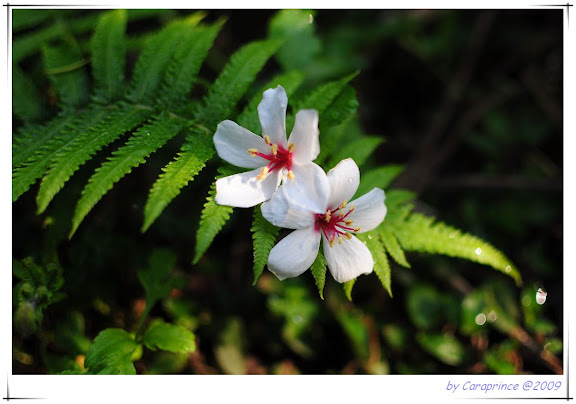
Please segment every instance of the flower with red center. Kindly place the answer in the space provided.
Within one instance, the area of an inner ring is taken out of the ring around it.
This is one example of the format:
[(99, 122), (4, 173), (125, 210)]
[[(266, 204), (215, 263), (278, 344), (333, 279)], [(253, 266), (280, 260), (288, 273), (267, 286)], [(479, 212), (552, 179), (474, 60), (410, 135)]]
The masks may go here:
[(262, 100), (258, 107), (258, 112), (262, 128), (263, 136), (259, 136), (229, 120), (220, 123), (214, 136), (214, 142), (218, 155), (229, 163), (242, 168), (252, 168), (253, 170), (219, 179), (216, 183), (216, 195), (215, 200), (218, 204), (239, 207), (251, 207), (269, 199), (279, 186), (282, 180), (288, 178), (285, 184), (299, 181), (299, 177), (306, 177), (308, 172), (316, 165), (312, 162), (320, 153), (318, 122), (318, 114), (316, 110), (301, 110), (296, 114), (294, 126), (289, 138), (286, 137), (286, 116), (287, 100), (286, 91), (280, 86), (264, 91)]
[(360, 275), (372, 272), (374, 263), (372, 256), (366, 245), (356, 238), (353, 234), (369, 231), (377, 227), (384, 219), (386, 214), (385, 195), (383, 190), (375, 188), (366, 194), (352, 201), (348, 202), (354, 195), (359, 185), (360, 174), (356, 163), (351, 159), (344, 159), (326, 174), (318, 165), (296, 184), (290, 187), (282, 186), (262, 208), (263, 216), (274, 225), (295, 230), (283, 239), (271, 250), (268, 260), (268, 268), (281, 280), (299, 275), (308, 269), (316, 258), (322, 240), (328, 268), (335, 280), (342, 283), (353, 279)]

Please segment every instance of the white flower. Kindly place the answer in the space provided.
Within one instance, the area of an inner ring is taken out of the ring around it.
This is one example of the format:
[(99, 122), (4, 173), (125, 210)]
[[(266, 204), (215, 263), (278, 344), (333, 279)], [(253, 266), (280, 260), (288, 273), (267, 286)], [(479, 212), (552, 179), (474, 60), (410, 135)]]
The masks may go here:
[(359, 185), (359, 170), (353, 159), (344, 159), (326, 174), (318, 165), (296, 184), (289, 187), (284, 186), (279, 189), (270, 200), (262, 205), (263, 216), (274, 225), (295, 230), (283, 239), (271, 250), (268, 261), (268, 268), (281, 280), (299, 275), (309, 268), (317, 256), (321, 239), (323, 240), (323, 249), (330, 272), (337, 281), (342, 283), (353, 279), (360, 275), (372, 272), (374, 263), (372, 256), (366, 245), (356, 238), (353, 234), (368, 231), (375, 228), (383, 221), (386, 214), (385, 195), (383, 190), (376, 188), (355, 200), (348, 202), (354, 195)]
[(257, 135), (229, 120), (220, 123), (214, 136), (214, 143), (219, 156), (233, 165), (254, 170), (230, 176), (217, 180), (215, 201), (219, 204), (237, 207), (251, 207), (269, 199), (279, 186), (282, 179), (286, 177), (297, 181), (315, 166), (312, 162), (320, 153), (318, 121), (318, 114), (316, 110), (301, 110), (296, 114), (294, 126), (288, 141), (286, 137), (286, 116), (287, 100), (286, 91), (280, 86), (264, 91), (262, 100), (258, 107), (258, 112), (262, 128), (263, 137)]

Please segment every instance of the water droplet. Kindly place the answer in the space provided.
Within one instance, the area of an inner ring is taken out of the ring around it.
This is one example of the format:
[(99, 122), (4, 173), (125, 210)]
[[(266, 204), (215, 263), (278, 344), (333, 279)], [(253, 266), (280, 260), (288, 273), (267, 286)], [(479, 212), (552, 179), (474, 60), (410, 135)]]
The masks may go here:
[(509, 265), (507, 265), (505, 269), (505, 270), (507, 273), (511, 272), (511, 266)]
[(450, 239), (454, 238), (456, 235), (456, 233), (450, 233), (449, 236)]
[(373, 239), (373, 236), (372, 235), (368, 235), (368, 239), (371, 240)]
[(536, 293), (536, 301), (539, 305), (543, 305), (546, 301), (547, 296), (547, 292), (541, 288), (540, 287)]
[(353, 182), (353, 178), (348, 178), (348, 182), (351, 183)]
[(482, 251), (480, 247), (479, 247), (475, 250), (475, 254), (479, 256), (480, 254), (481, 256)]
[(496, 321), (498, 317), (496, 313), (493, 311), (492, 311), (488, 314), (487, 319), (488, 321), (492, 323)]
[(484, 325), (486, 321), (486, 316), (484, 313), (480, 313), (476, 316), (475, 321), (477, 325)]
[(310, 24), (312, 24), (314, 20), (314, 18), (312, 14), (309, 14), (308, 17), (308, 21), (306, 21)]

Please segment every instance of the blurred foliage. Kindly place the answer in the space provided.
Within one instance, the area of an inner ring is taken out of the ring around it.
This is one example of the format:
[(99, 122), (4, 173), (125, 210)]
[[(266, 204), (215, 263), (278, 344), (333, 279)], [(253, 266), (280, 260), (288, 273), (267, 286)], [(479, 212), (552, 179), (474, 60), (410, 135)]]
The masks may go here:
[[(339, 79), (342, 87), (326, 107), (332, 126), (321, 129), (322, 167), (330, 169), (341, 156), (354, 157), (362, 169), (361, 191), (377, 186), (386, 189), (389, 220), (402, 219), (403, 211), (389, 209), (412, 201), (414, 212), (437, 216), (446, 223), (490, 241), (515, 262), (524, 279), (521, 288), (499, 271), (484, 271), (477, 263), (416, 253), (394, 254), (394, 236), (378, 261), (389, 266), (378, 275), (383, 285), (393, 283), (393, 296), (372, 278), (362, 277), (346, 287), (352, 302), (330, 276), (321, 279), (321, 261), (312, 274), (281, 282), (254, 264), (250, 228), (258, 225), (251, 211), (234, 210), (202, 257), (193, 246), (217, 166), (210, 162), (206, 168), (214, 175), (199, 178), (169, 206), (144, 235), (139, 232), (147, 189), (181, 144), (175, 138), (102, 198), (72, 240), (67, 239), (74, 204), (92, 172), (107, 158), (102, 152), (73, 176), (44, 213), (35, 216), (35, 197), (29, 192), (13, 204), (13, 241), (14, 373), (61, 373), (107, 372), (158, 374), (184, 373), (293, 374), (562, 373), (563, 298), (562, 269), (562, 12), (558, 10), (441, 11), (437, 10), (284, 10), (219, 10), (205, 13), (209, 23), (228, 19), (202, 67), (202, 77), (216, 78), (230, 55), (247, 41), (269, 37), (288, 38), (248, 95), (256, 99), (276, 71), (298, 69), (303, 73), (292, 78), (308, 87)], [(67, 85), (47, 78), (42, 64), (65, 49), (87, 56), (89, 39), (102, 12), (98, 10), (13, 10), (13, 97), (30, 101), (14, 104), (14, 129), (54, 116), (59, 109), (53, 88)], [(126, 66), (133, 66), (150, 33), (179, 17), (193, 14), (185, 10), (128, 10)], [(306, 97), (296, 84), (291, 112), (306, 107)], [(534, 297), (541, 286), (549, 293), (545, 305), (538, 305)], [(209, 83), (200, 79), (193, 95), (202, 95)], [(109, 357), (110, 347), (120, 347), (123, 355)]]

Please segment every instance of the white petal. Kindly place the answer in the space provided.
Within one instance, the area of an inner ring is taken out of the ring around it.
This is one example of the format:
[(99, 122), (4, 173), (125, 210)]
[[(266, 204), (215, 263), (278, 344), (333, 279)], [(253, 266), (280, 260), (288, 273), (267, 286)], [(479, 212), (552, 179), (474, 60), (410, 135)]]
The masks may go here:
[(269, 201), (262, 205), (262, 211), (264, 218), (276, 226), (293, 229), (299, 229), (310, 226), (314, 223), (316, 214), (323, 214), (326, 210), (326, 200), (329, 188), (328, 181), (325, 173), (320, 167), (313, 163), (301, 166), (293, 166), (294, 180), (291, 180), (285, 177), (282, 185)]
[(360, 227), (360, 233), (374, 229), (383, 221), (387, 213), (387, 209), (384, 203), (385, 195), (383, 190), (375, 187), (374, 189), (361, 197), (349, 203), (349, 205), (355, 205), (355, 210), (349, 215), (349, 219), (353, 220), (352, 227)]
[(360, 181), (360, 174), (359, 169), (354, 160), (348, 158), (339, 162), (335, 167), (330, 170), (327, 174), (331, 189), (330, 197), (327, 205), (332, 209), (336, 208), (344, 201), (349, 202), (358, 188)]
[(266, 90), (263, 94), (263, 98), (258, 107), (258, 112), (262, 128), (262, 136), (268, 135), (273, 143), (280, 144), (285, 147), (287, 146), (286, 137), (286, 111), (288, 100), (284, 88), (279, 85), (275, 88)]
[(359, 240), (354, 236), (350, 239), (343, 238), (342, 245), (336, 241), (331, 248), (324, 235), (323, 237), (323, 249), (330, 272), (337, 282), (343, 283), (351, 280), (362, 274), (367, 274), (372, 272), (374, 264), (372, 256), (368, 248)]
[(321, 236), (319, 232), (312, 227), (308, 227), (300, 230), (295, 230), (283, 239), (271, 250), (267, 264), (269, 270), (273, 273), (281, 280), (288, 278), (295, 277), (306, 271), (313, 263), (318, 253)]
[(320, 152), (318, 121), (318, 112), (315, 110), (301, 110), (296, 114), (294, 127), (289, 138), (288, 143), (294, 143), (295, 147), (293, 154), (293, 161), (301, 165), (315, 160)]
[(252, 156), (247, 149), (257, 149), (262, 152), (268, 154), (271, 148), (265, 142), (263, 138), (249, 131), (230, 120), (225, 120), (218, 125), (217, 130), (214, 136), (214, 142), (218, 155), (223, 159), (231, 164), (245, 168), (253, 168), (266, 166), (268, 161), (258, 156)]
[(216, 181), (216, 194), (215, 201), (217, 204), (237, 207), (252, 207), (270, 198), (278, 187), (281, 178), (278, 171), (270, 172), (263, 180), (258, 181), (256, 177), (260, 173), (260, 169), (254, 170), (222, 178)]

